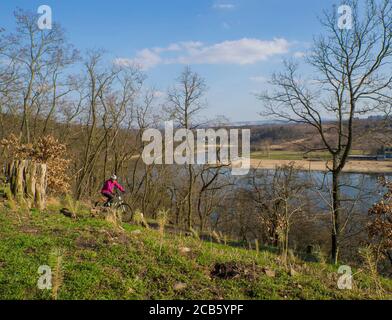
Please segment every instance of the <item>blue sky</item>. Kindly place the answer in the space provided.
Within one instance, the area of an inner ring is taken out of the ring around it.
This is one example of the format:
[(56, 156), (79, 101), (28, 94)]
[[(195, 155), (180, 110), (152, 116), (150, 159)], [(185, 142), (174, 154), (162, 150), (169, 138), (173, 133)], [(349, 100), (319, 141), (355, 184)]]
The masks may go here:
[(224, 115), (233, 121), (263, 120), (259, 115), (259, 103), (253, 93), (263, 90), (266, 86), (265, 81), (273, 71), (280, 70), (283, 58), (300, 59), (309, 47), (314, 36), (322, 32), (317, 18), (324, 8), (330, 8), (335, 1), (327, 0), (171, 0), (114, 0), (110, 1), (94, 0), (48, 0), (44, 1), (26, 0), (1, 0), (0, 5), (0, 27), (12, 30), (14, 25), (13, 12), (17, 7), (36, 11), (39, 6), (45, 4), (52, 8), (53, 20), (59, 23), (66, 29), (69, 40), (82, 51), (92, 48), (104, 48), (112, 59), (116, 59), (120, 63), (140, 62), (148, 76), (148, 84), (155, 87), (158, 91), (165, 92), (187, 63), (205, 78), (209, 89), (207, 94), (208, 108), (204, 113), (208, 116)]

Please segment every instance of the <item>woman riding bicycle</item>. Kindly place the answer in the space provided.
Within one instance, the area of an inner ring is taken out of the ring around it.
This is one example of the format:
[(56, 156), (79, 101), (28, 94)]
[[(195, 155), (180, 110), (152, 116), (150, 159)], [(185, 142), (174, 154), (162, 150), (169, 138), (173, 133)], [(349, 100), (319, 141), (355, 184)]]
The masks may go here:
[(121, 190), (120, 191), (124, 194), (125, 190), (117, 181), (117, 177), (114, 173), (110, 178), (109, 180), (105, 181), (105, 182), (101, 190), (101, 194), (107, 199), (106, 203), (103, 205), (106, 207), (110, 207), (112, 202), (115, 195), (115, 189)]

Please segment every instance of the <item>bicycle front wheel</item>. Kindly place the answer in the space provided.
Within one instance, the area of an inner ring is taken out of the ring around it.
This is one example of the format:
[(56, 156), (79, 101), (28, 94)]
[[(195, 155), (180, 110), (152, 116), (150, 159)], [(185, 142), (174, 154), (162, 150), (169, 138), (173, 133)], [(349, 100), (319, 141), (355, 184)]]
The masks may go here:
[(133, 210), (130, 205), (126, 203), (122, 203), (118, 208), (121, 214), (121, 217), (123, 222), (131, 222), (133, 219)]

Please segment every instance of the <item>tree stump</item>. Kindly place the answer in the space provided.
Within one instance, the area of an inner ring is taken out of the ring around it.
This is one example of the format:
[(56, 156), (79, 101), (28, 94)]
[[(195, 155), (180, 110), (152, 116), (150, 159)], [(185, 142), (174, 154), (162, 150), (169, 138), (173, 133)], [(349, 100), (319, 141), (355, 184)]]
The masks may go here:
[(38, 163), (31, 160), (14, 160), (8, 165), (7, 172), (9, 179), (11, 194), (19, 201), (26, 201), (29, 207), (34, 207), (42, 210), (46, 208), (46, 199), (47, 177), (47, 165), (43, 163)]
[(30, 208), (33, 204), (35, 199), (36, 189), (36, 181), (37, 181), (36, 177), (37, 171), (37, 167), (36, 163), (32, 162), (30, 164), (25, 167), (26, 188), (26, 195), (29, 206)]

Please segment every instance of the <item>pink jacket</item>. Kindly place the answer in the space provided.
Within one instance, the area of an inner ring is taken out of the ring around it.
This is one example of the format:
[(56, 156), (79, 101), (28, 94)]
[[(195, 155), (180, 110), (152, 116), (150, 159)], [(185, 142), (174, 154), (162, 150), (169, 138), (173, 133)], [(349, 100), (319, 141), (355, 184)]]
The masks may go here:
[(101, 188), (101, 193), (108, 193), (113, 194), (115, 188), (119, 189), (121, 192), (125, 192), (125, 190), (117, 181), (113, 181), (110, 179), (104, 183), (102, 190)]

